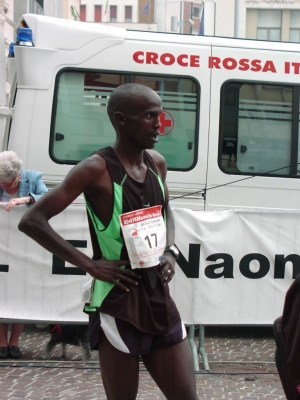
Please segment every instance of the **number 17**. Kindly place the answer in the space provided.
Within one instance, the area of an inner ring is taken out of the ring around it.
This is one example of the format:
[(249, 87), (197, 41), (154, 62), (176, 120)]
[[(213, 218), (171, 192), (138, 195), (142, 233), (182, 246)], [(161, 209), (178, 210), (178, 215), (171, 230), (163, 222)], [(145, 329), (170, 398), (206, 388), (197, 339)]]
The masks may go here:
[[(148, 241), (148, 244), (151, 250), (152, 247), (151, 242), (148, 234), (145, 238), (146, 241)], [(149, 235), (155, 237), (155, 246), (153, 247), (157, 247), (157, 234), (156, 233)]]

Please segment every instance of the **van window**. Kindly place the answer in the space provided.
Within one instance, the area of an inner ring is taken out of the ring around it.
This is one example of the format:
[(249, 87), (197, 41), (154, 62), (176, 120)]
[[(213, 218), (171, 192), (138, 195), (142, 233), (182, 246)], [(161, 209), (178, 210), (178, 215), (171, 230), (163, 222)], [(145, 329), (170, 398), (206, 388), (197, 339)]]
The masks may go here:
[[(256, 83), (228, 82), (222, 87), (220, 133), (220, 143), (219, 166), (225, 173), (257, 174), (279, 176), (295, 176), (300, 175), (297, 171), (298, 155), (300, 150), (298, 146), (299, 124), (299, 87)], [(293, 100), (296, 92), (298, 93), (297, 101)], [(294, 149), (298, 149), (298, 154)]]
[(164, 112), (161, 116), (161, 125), (159, 142), (154, 148), (165, 157), (170, 170), (190, 170), (196, 162), (197, 148), (197, 117), (197, 106), (199, 102), (199, 86), (192, 78), (165, 76), (160, 77), (156, 76), (124, 74), (71, 70), (65, 70), (59, 74), (56, 81), (54, 104), (52, 115), (50, 142), (50, 156), (56, 163), (75, 164), (99, 149), (113, 144), (115, 139), (115, 132), (111, 124), (106, 111), (108, 100), (113, 89), (120, 85), (131, 82), (146, 85), (153, 89), (160, 95)]

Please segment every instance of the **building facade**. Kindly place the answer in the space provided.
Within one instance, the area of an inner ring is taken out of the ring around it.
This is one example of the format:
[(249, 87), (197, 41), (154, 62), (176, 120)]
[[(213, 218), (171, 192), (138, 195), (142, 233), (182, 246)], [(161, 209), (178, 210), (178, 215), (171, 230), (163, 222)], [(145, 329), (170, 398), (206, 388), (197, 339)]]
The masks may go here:
[(284, 41), (291, 42), (300, 42), (300, 0), (215, 0), (215, 35), (220, 36), (255, 39), (262, 40)]
[(271, 0), (244, 0), (241, 13), (245, 15), (245, 26), (240, 26), (239, 35), (245, 34), (245, 38), (292, 42), (300, 42), (300, 0)]
[(169, 32), (185, 34), (199, 34), (200, 28), (200, 23), (202, 18), (202, 14), (203, 0), (182, 1), (166, 0), (166, 10), (165, 31)]
[(80, 20), (82, 21), (96, 23), (101, 23), (113, 26), (136, 30), (144, 30), (157, 31), (157, 25), (154, 21), (155, 4), (155, 0), (96, 0), (81, 0), (80, 9)]
[(101, 23), (136, 30), (143, 30), (163, 32), (174, 32), (188, 34), (198, 34), (200, 26), (202, 4), (203, 0), (112, 0), (81, 0), (80, 9), (80, 21)]
[[(3, 32), (4, 41), (5, 55), (8, 55), (10, 43), (14, 40), (15, 25), (13, 19), (13, 0), (0, 0), (0, 28)], [(7, 99), (10, 88), (8, 81), (7, 71), (1, 71), (0, 70), (0, 74), (2, 72), (5, 74), (6, 88), (5, 86), (6, 94)]]
[(68, 19), (79, 20), (79, 14), (80, 0), (44, 0), (43, 3), (44, 15), (48, 16), (61, 18)]
[(14, 37), (15, 27), (13, 17), (14, 19), (13, 12), (13, 0), (0, 0), (0, 25), (1, 29), (3, 32), (5, 44), (5, 49), (6, 55), (8, 54), (9, 46), (12, 41), (13, 41)]
[[(296, 42), (300, 42), (300, 0), (191, 0), (187, 1), (183, 0), (165, 0), (166, 11), (165, 28), (163, 31), (170, 32), (197, 34), (212, 34), (217, 36), (279, 41)], [(201, 25), (201, 20), (204, 26), (204, 21), (210, 29), (206, 33)], [(213, 12), (208, 15), (208, 4)], [(189, 24), (191, 18), (193, 22), (192, 27)]]

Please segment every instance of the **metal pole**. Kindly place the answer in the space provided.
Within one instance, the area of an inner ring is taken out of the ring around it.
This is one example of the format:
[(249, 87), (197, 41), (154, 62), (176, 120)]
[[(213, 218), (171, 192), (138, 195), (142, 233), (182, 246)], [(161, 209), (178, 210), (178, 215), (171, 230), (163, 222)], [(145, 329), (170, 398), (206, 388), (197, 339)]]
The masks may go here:
[(205, 0), (204, 3), (204, 35), (214, 36), (215, 34), (215, 0)]
[[(190, 13), (190, 19), (192, 22), (193, 14), (193, 0), (191, 0)], [(192, 36), (192, 24), (190, 24), (190, 33)]]
[(182, 18), (182, 4), (183, 4), (182, 0), (180, 0), (180, 33), (182, 33), (182, 27), (183, 23)]
[(235, 18), (234, 25), (234, 36), (235, 38), (239, 38), (239, 20), (240, 8), (240, 4), (239, 0), (235, 0), (235, 15), (234, 20)]

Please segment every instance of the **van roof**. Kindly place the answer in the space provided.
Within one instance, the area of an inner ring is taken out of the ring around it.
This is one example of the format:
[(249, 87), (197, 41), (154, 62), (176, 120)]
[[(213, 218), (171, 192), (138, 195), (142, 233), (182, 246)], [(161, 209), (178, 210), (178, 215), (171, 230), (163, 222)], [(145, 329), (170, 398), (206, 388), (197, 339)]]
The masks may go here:
[(126, 30), (121, 28), (111, 27), (104, 24), (90, 23), (44, 16), (33, 14), (24, 14), (23, 19), (28, 27), (33, 31), (33, 42), (36, 47), (63, 50), (75, 50), (80, 48), (94, 40), (101, 38), (107, 38), (126, 39)]
[(171, 43), (198, 45), (211, 45), (221, 47), (235, 47), (264, 50), (300, 52), (300, 44), (287, 42), (278, 42), (220, 37), (202, 36), (152, 32), (127, 30), (123, 28), (109, 26), (104, 23), (93, 23), (76, 21), (38, 15), (36, 14), (24, 14), (23, 19), (28, 27), (32, 29), (33, 33), (33, 42), (36, 47), (63, 50), (75, 50), (80, 48), (94, 40), (104, 38), (127, 40), (166, 42)]

